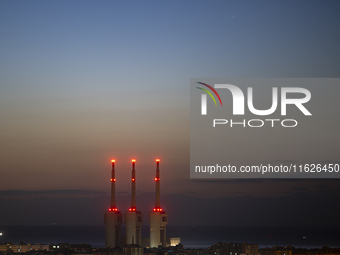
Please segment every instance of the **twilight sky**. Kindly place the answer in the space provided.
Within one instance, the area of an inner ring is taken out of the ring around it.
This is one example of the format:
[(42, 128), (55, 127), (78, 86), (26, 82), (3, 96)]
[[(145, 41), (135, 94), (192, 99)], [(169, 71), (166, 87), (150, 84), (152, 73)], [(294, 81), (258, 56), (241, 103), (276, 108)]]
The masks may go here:
[[(93, 1), (12, 1), (2, 0), (0, 5), (0, 198), (8, 201), (8, 211), (14, 210), (15, 201), (26, 198), (33, 199), (44, 196), (48, 199), (75, 199), (81, 197), (105, 196), (109, 194), (110, 158), (116, 158), (117, 190), (123, 198), (130, 189), (130, 159), (136, 157), (137, 189), (141, 196), (154, 191), (155, 157), (161, 157), (162, 195), (193, 196), (198, 199), (212, 198), (217, 199), (248, 196), (261, 197), (283, 197), (296, 194), (307, 196), (311, 202), (314, 196), (332, 194), (332, 199), (340, 197), (340, 182), (332, 180), (258, 181), (198, 181), (189, 179), (189, 78), (208, 77), (340, 77), (340, 64), (339, 1), (316, 1), (310, 0), (288, 1)], [(1, 224), (15, 223), (14, 218)], [(8, 214), (1, 207), (0, 216)], [(142, 200), (143, 206), (151, 201)], [(67, 224), (73, 221), (60, 221)]]

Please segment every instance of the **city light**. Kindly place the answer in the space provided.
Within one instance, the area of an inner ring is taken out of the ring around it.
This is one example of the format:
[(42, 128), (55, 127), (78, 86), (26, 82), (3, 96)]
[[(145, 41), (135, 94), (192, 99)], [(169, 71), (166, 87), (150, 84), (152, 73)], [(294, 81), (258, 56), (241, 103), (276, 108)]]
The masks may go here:
[(134, 159), (132, 159), (131, 162), (136, 162), (136, 160)]
[(115, 159), (112, 159), (111, 162), (114, 163), (115, 161)]
[(156, 159), (156, 162), (160, 162), (160, 159)]

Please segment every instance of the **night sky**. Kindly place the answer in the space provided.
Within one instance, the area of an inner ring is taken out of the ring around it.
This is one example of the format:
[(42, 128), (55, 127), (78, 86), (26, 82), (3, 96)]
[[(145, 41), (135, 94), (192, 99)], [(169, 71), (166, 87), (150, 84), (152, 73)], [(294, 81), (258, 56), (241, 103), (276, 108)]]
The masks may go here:
[[(110, 181), (110, 159), (116, 159), (118, 207), (124, 213), (129, 207), (131, 159), (136, 157), (137, 187), (137, 206), (146, 216), (153, 207), (154, 193), (155, 158), (161, 158), (161, 202), (169, 217), (169, 224), (184, 224), (340, 226), (340, 180), (194, 180), (189, 178), (189, 90), (190, 78), (204, 77), (209, 78), (219, 77), (328, 78), (340, 77), (340, 14), (340, 1), (307, 0), (293, 1), (88, 1), (17, 1), (2, 0), (0, 6), (0, 225), (73, 224), (103, 224), (103, 214), (109, 205)], [(214, 213), (214, 217), (207, 217), (207, 213)], [(316, 140), (325, 135), (320, 133)]]

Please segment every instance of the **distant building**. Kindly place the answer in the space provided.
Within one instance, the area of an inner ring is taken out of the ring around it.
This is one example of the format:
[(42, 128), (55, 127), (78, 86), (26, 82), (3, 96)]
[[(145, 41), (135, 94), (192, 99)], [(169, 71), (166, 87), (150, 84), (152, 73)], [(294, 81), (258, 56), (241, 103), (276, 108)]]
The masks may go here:
[(220, 243), (216, 243), (208, 249), (210, 250), (212, 255), (259, 255), (258, 245), (257, 244), (237, 243), (226, 243), (218, 242)]
[(167, 240), (167, 246), (175, 246), (179, 245), (181, 241), (180, 237), (171, 237), (173, 238), (169, 238), (165, 239)]
[(159, 249), (157, 248), (147, 248), (145, 249), (144, 250), (144, 255), (157, 255), (159, 253)]
[(144, 248), (139, 245), (135, 244), (131, 244), (133, 245), (125, 245), (123, 248), (123, 254), (126, 255), (143, 255), (144, 253)]
[(184, 251), (186, 255), (210, 255), (209, 251), (206, 249), (185, 249)]
[(285, 247), (279, 246), (275, 246), (271, 248), (265, 248), (259, 249), (259, 251), (260, 255), (340, 255), (340, 248), (332, 248), (325, 246), (320, 249), (312, 249), (296, 248), (292, 246), (288, 245), (290, 246), (283, 246)]
[(0, 252), (6, 252), (6, 253), (10, 252), (21, 253), (33, 251), (49, 251), (49, 245), (37, 244), (23, 244), (25, 243), (15, 244), (10, 243), (6, 244), (0, 245)]
[(94, 254), (95, 255), (123, 255), (123, 249), (119, 248), (97, 248), (99, 249), (95, 249)]
[(247, 254), (247, 255), (251, 254), (255, 255), (259, 255), (259, 251), (258, 244), (250, 244), (244, 243), (242, 247), (242, 254)]

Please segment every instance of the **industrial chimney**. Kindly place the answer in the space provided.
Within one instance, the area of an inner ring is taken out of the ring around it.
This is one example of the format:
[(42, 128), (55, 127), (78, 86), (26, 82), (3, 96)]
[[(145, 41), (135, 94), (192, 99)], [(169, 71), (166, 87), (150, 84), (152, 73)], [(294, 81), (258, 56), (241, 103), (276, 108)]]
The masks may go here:
[(115, 176), (115, 159), (111, 160), (112, 165), (111, 182), (111, 205), (107, 212), (106, 211), (104, 215), (105, 233), (105, 246), (108, 247), (120, 247), (121, 245), (121, 232), (122, 216), (121, 212), (117, 209), (116, 205), (115, 188), (116, 177)]
[(160, 205), (160, 174), (159, 167), (160, 159), (156, 159), (156, 175), (155, 179), (156, 185), (156, 191), (155, 208), (149, 213), (150, 235), (150, 248), (158, 248), (159, 246), (163, 247), (167, 247), (166, 240), (166, 236), (167, 214), (163, 210)]
[(136, 244), (141, 246), (142, 242), (141, 235), (141, 226), (143, 222), (143, 216), (141, 212), (137, 211), (136, 204), (136, 180), (135, 165), (136, 161), (137, 160), (133, 159), (131, 160), (132, 164), (132, 185), (131, 202), (131, 206), (124, 216), (124, 222), (126, 226), (126, 244), (128, 245), (132, 244)]

